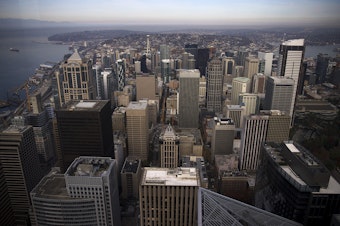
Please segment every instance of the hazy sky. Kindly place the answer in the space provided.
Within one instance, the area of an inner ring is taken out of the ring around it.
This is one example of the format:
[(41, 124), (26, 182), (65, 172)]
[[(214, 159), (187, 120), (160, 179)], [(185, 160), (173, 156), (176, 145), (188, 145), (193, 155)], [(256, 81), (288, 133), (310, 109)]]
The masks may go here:
[(60, 21), (94, 23), (127, 24), (180, 24), (187, 25), (191, 24), (202, 25), (219, 25), (242, 24), (248, 25), (257, 24), (309, 24), (340, 23), (340, 0), (169, 0), (167, 1), (159, 0), (71, 0), (0, 0), (0, 18), (14, 18), (33, 19), (53, 21)]

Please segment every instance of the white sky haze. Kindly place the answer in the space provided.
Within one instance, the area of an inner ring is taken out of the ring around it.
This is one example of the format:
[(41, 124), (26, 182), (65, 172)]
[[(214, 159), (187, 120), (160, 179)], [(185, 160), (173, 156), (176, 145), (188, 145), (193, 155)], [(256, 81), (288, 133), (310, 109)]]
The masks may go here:
[(213, 25), (229, 25), (284, 24), (290, 25), (295, 24), (305, 24), (312, 25), (333, 24), (340, 23), (340, 0), (272, 0), (236, 0), (232, 1), (226, 0), (173, 0), (169, 1), (155, 0), (87, 0), (2, 0), (0, 3), (0, 18), (10, 18), (33, 19), (50, 21), (65, 22), (114, 24), (150, 24)]

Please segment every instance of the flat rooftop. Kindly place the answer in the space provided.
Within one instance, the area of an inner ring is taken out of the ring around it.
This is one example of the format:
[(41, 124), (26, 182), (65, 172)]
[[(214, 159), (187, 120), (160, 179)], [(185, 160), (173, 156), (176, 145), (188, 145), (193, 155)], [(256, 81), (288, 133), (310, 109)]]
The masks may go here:
[(65, 179), (63, 174), (57, 173), (51, 173), (47, 175), (46, 175), (32, 191), (31, 193), (36, 197), (46, 198), (53, 199), (73, 199), (68, 195), (66, 187)]
[(22, 126), (10, 125), (10, 126), (6, 128), (6, 129), (1, 132), (4, 133), (11, 134), (13, 133), (17, 133), (15, 134), (21, 133), (28, 129), (31, 126)]
[(167, 168), (161, 168), (145, 167), (144, 170), (141, 185), (149, 185), (172, 186), (200, 186), (199, 173), (197, 169), (193, 167), (182, 167), (173, 169)]
[(143, 110), (147, 108), (147, 102), (143, 101), (138, 101), (140, 102), (135, 101), (131, 101), (126, 109), (127, 110)]
[(93, 111), (97, 112), (101, 110), (108, 102), (108, 100), (88, 100), (90, 101), (84, 100), (80, 100), (82, 101), (72, 101), (68, 102), (65, 108), (59, 109), (62, 111)]
[(65, 173), (65, 175), (74, 176), (100, 177), (105, 176), (107, 172), (110, 168), (114, 160), (109, 157), (77, 157), (71, 164)]
[(291, 46), (303, 46), (304, 44), (304, 39), (291, 39), (293, 40), (288, 40), (282, 43), (282, 45)]

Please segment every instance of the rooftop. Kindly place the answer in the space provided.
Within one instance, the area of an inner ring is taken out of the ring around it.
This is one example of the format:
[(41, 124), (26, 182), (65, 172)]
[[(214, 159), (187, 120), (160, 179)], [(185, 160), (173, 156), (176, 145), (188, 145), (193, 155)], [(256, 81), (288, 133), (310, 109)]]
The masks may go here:
[(60, 172), (52, 172), (52, 171), (47, 175), (46, 175), (32, 191), (31, 194), (34, 194), (34, 196), (43, 198), (56, 199), (72, 199), (68, 194), (67, 192), (65, 180), (64, 175), (59, 173)]
[(77, 176), (96, 177), (101, 177), (106, 175), (115, 160), (114, 160), (109, 157), (86, 157), (83, 156), (76, 158), (71, 164), (65, 173), (65, 175), (72, 176)]
[(235, 81), (244, 82), (248, 82), (251, 80), (249, 78), (243, 77), (237, 77), (233, 79), (233, 83)]
[(122, 169), (121, 172), (122, 173), (137, 173), (138, 169), (139, 167), (140, 169), (140, 165), (141, 161), (139, 160), (130, 160), (126, 159)]
[(71, 111), (93, 111), (97, 112), (102, 110), (101, 109), (109, 102), (106, 100), (90, 100), (92, 101), (86, 100), (82, 100), (78, 101), (69, 101), (65, 108), (59, 110), (64, 111), (62, 110)]
[(1, 132), (4, 133), (8, 133), (6, 134), (15, 133), (21, 133), (28, 129), (31, 126), (23, 126), (11, 125), (8, 127), (3, 131)]
[(199, 172), (196, 168), (188, 167), (182, 167), (173, 169), (167, 168), (158, 168), (146, 167), (145, 166), (142, 180), (141, 185), (151, 185), (174, 186), (200, 186), (199, 176)]
[(272, 80), (273, 80), (275, 84), (291, 85), (294, 85), (294, 81), (293, 79), (281, 76), (269, 76), (271, 77), (267, 77)]
[(147, 108), (147, 103), (143, 101), (138, 101), (140, 102), (135, 101), (131, 101), (126, 109), (127, 110), (143, 110)]
[(293, 40), (288, 40), (282, 43), (282, 45), (291, 46), (303, 46), (304, 44), (304, 39), (291, 39)]

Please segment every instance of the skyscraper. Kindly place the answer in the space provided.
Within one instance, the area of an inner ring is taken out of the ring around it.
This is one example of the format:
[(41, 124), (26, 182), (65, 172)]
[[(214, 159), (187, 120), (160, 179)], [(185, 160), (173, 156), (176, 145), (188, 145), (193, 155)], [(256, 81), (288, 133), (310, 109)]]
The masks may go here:
[(113, 73), (111, 68), (105, 68), (104, 71), (101, 72), (101, 81), (102, 91), (100, 96), (102, 100), (111, 100), (111, 96), (113, 91)]
[(223, 75), (232, 75), (234, 70), (235, 64), (235, 62), (233, 58), (231, 57), (224, 57), (226, 58), (222, 58), (222, 65)]
[(35, 225), (65, 225), (69, 224), (86, 226), (97, 225), (97, 219), (95, 201), (94, 199), (80, 198), (75, 198), (71, 197), (66, 187), (64, 174), (62, 174), (57, 169), (53, 169), (49, 174), (47, 174), (31, 192), (32, 207), (31, 222)]
[(94, 78), (92, 72), (92, 66), (91, 61), (87, 60), (76, 51), (65, 61), (61, 65), (63, 73), (61, 74), (57, 73), (58, 89), (60, 101), (61, 106), (71, 100), (90, 100), (94, 99), (96, 95), (95, 84)]
[(235, 136), (235, 127), (234, 123), (231, 119), (225, 118), (221, 118), (215, 117), (214, 120), (214, 125), (212, 130), (211, 147), (211, 160), (214, 160), (215, 155), (222, 155), (233, 154), (233, 144)]
[(240, 170), (256, 171), (260, 160), (260, 151), (262, 146), (266, 139), (268, 125), (268, 121), (269, 117), (262, 115), (252, 115), (244, 117), (245, 119), (241, 137), (240, 165)]
[(118, 91), (123, 91), (123, 90), (125, 86), (125, 64), (123, 60), (120, 59), (116, 61), (116, 66), (115, 71), (118, 81)]
[(117, 161), (108, 157), (87, 157), (81, 156), (74, 160), (65, 173), (65, 182), (71, 197), (80, 198), (89, 198), (94, 200), (97, 217), (97, 225), (120, 225), (120, 215), (119, 194), (116, 167)]
[(235, 128), (240, 129), (243, 125), (244, 118), (245, 114), (245, 106), (241, 105), (227, 105), (225, 111), (226, 109), (225, 113), (226, 117), (231, 119), (234, 121), (235, 127)]
[(188, 53), (192, 54), (195, 61), (196, 62), (194, 66), (194, 68), (190, 68), (188, 69), (193, 69), (197, 68), (197, 64), (196, 63), (197, 63), (198, 51), (198, 45), (196, 44), (185, 44), (185, 51)]
[(282, 76), (286, 78), (290, 78), (294, 80), (294, 91), (292, 99), (293, 100), (291, 104), (290, 115), (293, 112), (298, 88), (303, 85), (303, 79), (299, 77), (301, 77), (301, 71), (302, 63), (304, 55), (305, 48), (304, 43), (304, 39), (296, 39), (290, 40), (284, 42), (280, 45), (278, 65), (278, 76)]
[(141, 226), (150, 225), (161, 225), (165, 226), (172, 225), (181, 225), (192, 226), (197, 225), (197, 194), (200, 184), (200, 180), (198, 170), (195, 168), (178, 168), (174, 169), (162, 168), (153, 168), (145, 167), (143, 172), (139, 191), (140, 213), (140, 218)]
[(289, 139), (290, 125), (291, 121), (291, 117), (287, 114), (278, 110), (272, 110), (268, 111), (261, 111), (261, 114), (269, 115), (268, 125), (268, 129), (266, 139), (266, 143), (271, 142), (280, 143)]
[(139, 160), (131, 160), (127, 158), (124, 163), (124, 164), (120, 173), (121, 179), (122, 192), (121, 195), (123, 199), (127, 199), (132, 197), (137, 199), (139, 196), (139, 188), (141, 173), (142, 172), (141, 165), (141, 161)]
[(245, 115), (255, 114), (259, 113), (260, 102), (259, 97), (257, 94), (249, 93), (243, 93), (239, 94), (239, 105), (244, 105), (245, 107)]
[(244, 77), (251, 79), (254, 74), (258, 73), (259, 64), (259, 60), (257, 58), (251, 57), (246, 57), (245, 61), (244, 70)]
[(315, 72), (317, 76), (317, 83), (319, 84), (324, 83), (326, 78), (328, 66), (329, 64), (330, 58), (328, 54), (318, 54), (317, 59), (317, 63)]
[(222, 112), (222, 90), (223, 82), (222, 65), (222, 60), (215, 57), (211, 59), (208, 63), (207, 72), (207, 107), (208, 111), (217, 112)]
[(251, 81), (249, 78), (241, 77), (237, 77), (239, 78), (234, 78), (232, 82), (232, 88), (231, 99), (231, 103), (232, 105), (236, 105), (239, 104), (239, 94), (244, 93), (249, 93), (251, 88)]
[(160, 61), (162, 61), (164, 59), (170, 59), (170, 50), (168, 45), (163, 44), (161, 45), (160, 46)]
[(292, 141), (287, 141), (280, 143), (268, 143), (262, 147), (262, 160), (257, 172), (257, 179), (255, 191), (255, 206), (259, 207), (284, 217), (306, 225), (316, 226), (319, 225), (329, 225), (332, 215), (340, 213), (340, 183), (331, 174), (325, 166), (307, 150), (300, 145)]
[(259, 62), (263, 67), (264, 68), (258, 71), (261, 73), (262, 73), (267, 76), (271, 76), (272, 69), (273, 53), (263, 52), (258, 52), (258, 58), (260, 62)]
[(252, 93), (259, 94), (264, 94), (265, 92), (265, 87), (266, 77), (265, 75), (261, 73), (256, 73), (258, 74), (253, 75), (252, 82)]
[[(16, 225), (28, 225), (29, 219), (30, 198), (29, 193), (40, 180), (43, 175), (39, 162), (34, 135), (33, 128), (29, 126), (12, 125), (0, 133), (0, 170), (5, 182), (1, 187), (7, 186), (7, 189), (1, 190), (1, 197), (5, 196), (4, 192), (7, 192), (12, 210), (14, 211), (14, 216)], [(0, 201), (6, 203), (6, 199)]]
[(179, 107), (178, 112), (179, 110), (179, 126), (183, 128), (198, 128), (199, 110), (199, 102), (198, 104), (199, 96), (199, 82), (200, 76), (199, 72), (196, 68), (195, 70), (180, 70), (179, 75), (179, 104), (178, 102)]
[(206, 71), (207, 63), (209, 59), (209, 49), (207, 48), (198, 49), (198, 54), (196, 62), (197, 62), (197, 67), (199, 70), (201, 75), (206, 75)]
[(33, 214), (38, 225), (104, 225), (121, 226), (120, 217), (119, 190), (118, 189), (116, 160), (106, 157), (79, 157), (74, 160), (64, 175), (55, 171), (44, 177), (31, 193), (33, 208)]
[(95, 101), (73, 101), (63, 108), (56, 111), (57, 121), (62, 156), (62, 169), (65, 171), (72, 161), (76, 158), (83, 155), (90, 156), (104, 156), (113, 157), (113, 143), (112, 128), (111, 109), (110, 102), (106, 100), (97, 100)]
[(36, 145), (37, 150), (39, 155), (39, 160), (42, 168), (46, 173), (50, 171), (50, 169), (54, 164), (56, 160), (56, 156), (55, 151), (53, 140), (53, 130), (52, 121), (49, 117), (47, 110), (43, 108), (42, 104), (41, 93), (30, 94), (31, 111), (32, 111), (25, 115), (25, 119), (27, 124), (32, 126), (33, 128)]
[(164, 59), (162, 60), (161, 61), (161, 74), (163, 82), (164, 83), (169, 83), (170, 79), (170, 70), (171, 72), (170, 63), (170, 59)]
[(154, 74), (151, 75), (147, 74), (145, 75), (137, 75), (136, 78), (136, 100), (138, 101), (146, 98), (152, 100), (157, 100), (158, 98), (156, 96), (157, 81)]
[(284, 112), (292, 117), (293, 113), (293, 109), (294, 105), (293, 106), (294, 98), (294, 92), (295, 94), (294, 85), (295, 84), (294, 79), (281, 77), (271, 76), (272, 77), (267, 77), (266, 86), (266, 93), (264, 102), (264, 106), (263, 106), (265, 110), (277, 110), (284, 111)]
[(175, 132), (171, 125), (169, 124), (162, 132), (159, 138), (160, 148), (160, 152), (161, 158), (160, 156), (161, 163), (161, 167), (166, 168), (177, 168), (179, 165), (179, 142), (180, 138), (179, 137)]
[(149, 133), (148, 132), (149, 126), (148, 128), (149, 123), (148, 108), (147, 102), (142, 101), (136, 102), (133, 101), (129, 103), (128, 107), (126, 109), (126, 124), (128, 143), (128, 151), (130, 159), (136, 159), (147, 160), (148, 158)]

